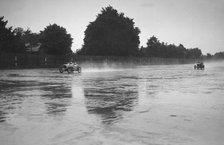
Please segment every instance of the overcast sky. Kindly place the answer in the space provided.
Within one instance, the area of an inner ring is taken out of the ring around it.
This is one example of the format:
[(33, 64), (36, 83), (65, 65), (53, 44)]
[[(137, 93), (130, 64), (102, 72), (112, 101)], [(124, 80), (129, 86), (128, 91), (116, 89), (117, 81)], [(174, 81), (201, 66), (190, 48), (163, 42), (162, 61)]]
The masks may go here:
[(182, 44), (187, 48), (193, 48), (197, 47), (202, 50), (202, 54), (224, 51), (224, 6), (224, 0), (0, 0), (0, 16), (4, 16), (4, 20), (8, 20), (8, 26), (13, 26), (13, 28), (20, 27), (25, 28), (30, 28), (32, 32), (39, 32), (49, 25), (55, 23), (65, 28), (72, 35), (73, 41), (72, 50), (80, 49), (83, 43), (84, 33), (87, 25), (91, 22), (95, 20), (97, 14), (101, 12), (102, 8), (110, 5), (119, 12), (123, 12), (128, 18), (134, 18), (135, 26), (140, 28), (141, 32), (140, 37), (140, 46), (145, 46), (148, 39), (153, 35), (154, 35), (161, 41), (177, 45)]

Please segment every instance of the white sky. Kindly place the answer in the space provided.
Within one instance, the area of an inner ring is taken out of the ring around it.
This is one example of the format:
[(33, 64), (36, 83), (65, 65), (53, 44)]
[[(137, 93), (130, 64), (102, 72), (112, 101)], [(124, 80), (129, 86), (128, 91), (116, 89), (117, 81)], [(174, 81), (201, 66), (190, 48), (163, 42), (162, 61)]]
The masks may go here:
[(72, 35), (73, 41), (72, 50), (80, 49), (83, 43), (85, 29), (89, 23), (95, 20), (97, 14), (101, 13), (102, 8), (111, 5), (119, 12), (123, 12), (128, 18), (134, 18), (135, 26), (140, 28), (141, 32), (140, 37), (140, 46), (146, 46), (147, 39), (154, 35), (161, 41), (171, 44), (179, 45), (181, 43), (187, 48), (193, 48), (197, 47), (202, 50), (202, 54), (224, 51), (224, 43), (223, 39), (224, 29), (224, 0), (0, 0), (0, 16), (5, 16), (4, 20), (8, 20), (8, 26), (13, 26), (13, 28), (20, 27), (25, 29), (29, 27), (32, 32), (39, 32), (49, 25), (55, 23), (65, 28)]

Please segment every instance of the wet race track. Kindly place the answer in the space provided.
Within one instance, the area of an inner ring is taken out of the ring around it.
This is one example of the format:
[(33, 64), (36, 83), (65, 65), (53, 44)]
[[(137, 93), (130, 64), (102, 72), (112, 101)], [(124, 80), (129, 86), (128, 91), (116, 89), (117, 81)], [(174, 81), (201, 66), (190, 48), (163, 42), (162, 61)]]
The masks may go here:
[(224, 67), (223, 63), (205, 63), (205, 70), (193, 70), (193, 65), (162, 65), (140, 66), (133, 68), (100, 69), (90, 68), (84, 68), (81, 74), (76, 73), (70, 74), (65, 73), (60, 74), (58, 69), (38, 69), (16, 70), (1, 70), (0, 75), (0, 144), (3, 145), (108, 145), (222, 145), (224, 141)]

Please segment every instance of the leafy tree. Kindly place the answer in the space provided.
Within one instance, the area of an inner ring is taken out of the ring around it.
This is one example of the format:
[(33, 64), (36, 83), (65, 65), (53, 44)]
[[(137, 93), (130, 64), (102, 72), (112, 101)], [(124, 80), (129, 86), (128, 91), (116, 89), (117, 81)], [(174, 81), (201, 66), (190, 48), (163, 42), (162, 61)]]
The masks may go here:
[(25, 53), (26, 51), (26, 49), (24, 41), (22, 39), (22, 35), (19, 33), (15, 32), (15, 29), (14, 32), (15, 33), (14, 36), (15, 34), (14, 41), (14, 47), (13, 51), (19, 53)]
[(187, 52), (187, 58), (191, 58), (196, 59), (201, 57), (202, 55), (202, 53), (200, 49), (198, 48), (190, 48), (192, 49), (188, 49)]
[(66, 29), (62, 27), (57, 25), (58, 24), (53, 24), (52, 26), (51, 24), (45, 28), (44, 31), (41, 31), (40, 38), (41, 45), (40, 49), (44, 52), (48, 54), (60, 55), (67, 54), (72, 52), (71, 48), (72, 42), (73, 39), (72, 39), (70, 34), (67, 33)]
[(6, 28), (6, 24), (7, 26), (8, 21), (4, 21), (4, 19), (3, 21), (4, 17), (0, 17), (0, 51), (5, 51), (9, 48), (11, 47), (9, 42), (7, 41), (10, 41), (12, 39), (13, 35), (12, 28), (10, 27), (11, 28)]
[(139, 37), (140, 29), (134, 26), (134, 24), (133, 19), (126, 17), (125, 17), (123, 13), (118, 13), (112, 6), (108, 6), (108, 7), (102, 9), (101, 13), (97, 15), (97, 17), (95, 21), (90, 23), (85, 31), (85, 35), (83, 48), (78, 52), (81, 54), (92, 55), (113, 56), (130, 56), (137, 55), (139, 50), (138, 51), (139, 42), (140, 44)]
[(0, 17), (0, 52), (2, 51), (12, 53), (16, 53), (25, 52), (25, 46), (23, 42), (21, 40), (21, 36), (18, 30), (17, 32), (17, 29), (13, 30), (12, 27), (7, 28), (6, 26), (8, 22), (9, 21), (3, 21), (4, 17)]
[(224, 52), (218, 52), (214, 54), (214, 57), (217, 59), (224, 59)]
[(159, 38), (157, 38), (154, 36), (152, 36), (149, 40), (148, 38), (147, 44), (146, 55), (149, 56), (160, 57), (160, 55), (161, 47), (160, 49), (161, 44), (158, 39)]
[(181, 44), (178, 45), (180, 46), (173, 45), (175, 44), (170, 44), (168, 45), (163, 42), (162, 43), (154, 36), (153, 36), (147, 41), (147, 45), (145, 48), (143, 47), (140, 49), (142, 57), (143, 56), (155, 57), (168, 58), (191, 58), (195, 59), (196, 58), (200, 58), (202, 55), (202, 53), (200, 49), (196, 48), (191, 49), (187, 49)]
[(210, 59), (214, 56), (213, 55), (209, 53), (207, 53), (205, 57), (204, 55), (205, 58)]

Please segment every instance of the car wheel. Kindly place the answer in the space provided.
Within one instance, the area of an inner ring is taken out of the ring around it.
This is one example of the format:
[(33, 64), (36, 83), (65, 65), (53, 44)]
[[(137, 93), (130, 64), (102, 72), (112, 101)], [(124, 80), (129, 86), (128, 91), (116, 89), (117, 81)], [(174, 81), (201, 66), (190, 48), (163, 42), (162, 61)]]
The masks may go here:
[(81, 73), (81, 67), (78, 67), (78, 73)]
[(67, 73), (72, 73), (73, 71), (73, 70), (70, 66), (67, 71), (69, 72)]
[(60, 67), (59, 70), (60, 73), (63, 73), (64, 72), (64, 68), (62, 67)]

